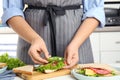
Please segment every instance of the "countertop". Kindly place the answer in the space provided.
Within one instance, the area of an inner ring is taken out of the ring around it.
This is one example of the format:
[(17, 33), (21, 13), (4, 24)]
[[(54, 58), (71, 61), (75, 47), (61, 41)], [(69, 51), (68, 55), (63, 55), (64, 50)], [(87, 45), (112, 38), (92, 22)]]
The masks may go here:
[(94, 32), (120, 32), (120, 26), (107, 26), (103, 28), (96, 28)]
[(0, 34), (8, 34), (11, 33), (9, 34), (14, 33), (16, 32), (11, 28), (9, 27), (1, 27), (0, 25)]
[[(107, 26), (103, 28), (96, 28), (94, 32), (120, 32), (120, 26)], [(9, 27), (0, 27), (0, 34), (10, 34), (8, 33), (12, 34), (10, 33), (16, 33)]]

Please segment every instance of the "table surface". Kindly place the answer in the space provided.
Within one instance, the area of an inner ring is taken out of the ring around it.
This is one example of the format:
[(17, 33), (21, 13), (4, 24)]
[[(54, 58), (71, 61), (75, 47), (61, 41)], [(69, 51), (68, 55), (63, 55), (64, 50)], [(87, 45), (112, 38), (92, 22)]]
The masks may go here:
[[(66, 76), (53, 77), (55, 78), (43, 79), (46, 80), (76, 80), (73, 76), (69, 75), (64, 75)], [(120, 63), (116, 64), (117, 63), (110, 63), (112, 64), (107, 64), (114, 68), (118, 70), (119, 72), (120, 70)], [(15, 77), (15, 79), (13, 80), (22, 80), (24, 79), (18, 78), (20, 77)]]

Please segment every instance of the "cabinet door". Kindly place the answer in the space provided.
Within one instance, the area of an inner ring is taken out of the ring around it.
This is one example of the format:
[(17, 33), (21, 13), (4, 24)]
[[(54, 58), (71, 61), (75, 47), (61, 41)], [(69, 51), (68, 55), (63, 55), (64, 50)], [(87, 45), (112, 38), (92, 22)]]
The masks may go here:
[(100, 53), (99, 50), (100, 52), (99, 47), (100, 49), (99, 42), (100, 40), (99, 33), (92, 33), (90, 36), (91, 44), (94, 58), (94, 62), (97, 63), (101, 62), (100, 61), (100, 55), (99, 57)]
[(15, 57), (16, 57), (16, 51), (17, 47), (18, 35), (16, 34), (0, 34), (0, 54), (3, 54), (7, 52), (10, 56)]
[(103, 32), (105, 33), (100, 33), (100, 50), (103, 51), (120, 51), (120, 32)]
[(101, 63), (120, 63), (120, 50), (119, 52), (115, 51), (117, 52), (113, 51), (114, 52), (110, 51), (112, 52), (101, 52)]

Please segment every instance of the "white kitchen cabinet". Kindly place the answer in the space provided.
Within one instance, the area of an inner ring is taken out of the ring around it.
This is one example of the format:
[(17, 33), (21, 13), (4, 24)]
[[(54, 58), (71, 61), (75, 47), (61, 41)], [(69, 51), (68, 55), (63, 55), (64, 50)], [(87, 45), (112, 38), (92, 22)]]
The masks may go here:
[(16, 51), (17, 47), (18, 35), (16, 34), (0, 34), (0, 55), (6, 53), (8, 53), (10, 56), (15, 57), (16, 57)]
[(120, 51), (120, 32), (103, 32), (105, 33), (100, 33), (100, 44), (101, 46), (100, 47), (101, 51)]
[(103, 51), (105, 52), (101, 52), (101, 63), (110, 63), (108, 64), (113, 63), (120, 63), (120, 51)]
[(100, 61), (100, 50), (99, 52), (100, 48), (100, 43), (99, 45), (100, 39), (100, 33), (93, 33), (93, 35), (92, 33), (90, 37), (92, 49), (94, 58), (94, 62), (97, 63), (101, 62)]
[(120, 32), (94, 32), (96, 33), (92, 33), (91, 37), (90, 35), (92, 46), (94, 57), (95, 62), (102, 63), (120, 63)]

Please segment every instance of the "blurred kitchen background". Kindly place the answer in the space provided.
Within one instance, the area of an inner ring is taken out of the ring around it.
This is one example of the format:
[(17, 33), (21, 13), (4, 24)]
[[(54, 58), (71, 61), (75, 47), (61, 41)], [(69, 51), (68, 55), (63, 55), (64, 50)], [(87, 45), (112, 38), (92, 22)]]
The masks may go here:
[[(98, 28), (92, 33), (90, 37), (92, 45), (94, 56), (94, 61), (98, 63), (120, 63), (120, 0), (105, 0), (105, 6), (106, 22), (106, 26), (103, 28)], [(18, 36), (12, 29), (7, 26), (1, 24), (1, 17), (3, 12), (2, 7), (2, 0), (0, 0), (0, 54), (6, 53), (7, 52), (10, 56), (15, 57), (16, 57), (16, 52)]]

